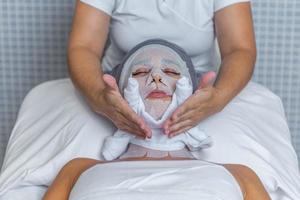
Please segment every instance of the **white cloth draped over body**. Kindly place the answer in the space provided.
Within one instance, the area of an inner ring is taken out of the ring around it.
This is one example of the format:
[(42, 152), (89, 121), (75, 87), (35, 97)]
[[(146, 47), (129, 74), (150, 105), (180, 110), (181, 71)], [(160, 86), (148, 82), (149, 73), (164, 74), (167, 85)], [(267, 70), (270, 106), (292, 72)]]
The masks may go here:
[(212, 163), (197, 160), (181, 161), (164, 160), (160, 161), (139, 161), (117, 162), (106, 164), (97, 164), (83, 173), (80, 178), (74, 186), (69, 198), (71, 200), (93, 200), (97, 199), (106, 200), (141, 200), (139, 199), (164, 200), (243, 200), (243, 194), (238, 184), (230, 173), (223, 166)]

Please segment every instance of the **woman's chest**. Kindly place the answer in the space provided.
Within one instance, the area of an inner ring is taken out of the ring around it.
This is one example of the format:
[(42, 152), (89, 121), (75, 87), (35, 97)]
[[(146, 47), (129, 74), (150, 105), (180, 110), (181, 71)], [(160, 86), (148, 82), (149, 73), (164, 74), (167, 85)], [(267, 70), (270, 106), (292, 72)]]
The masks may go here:
[(159, 38), (167, 40), (177, 44), (186, 50), (192, 56), (211, 48), (212, 42), (214, 37), (213, 6), (212, 0), (149, 0), (145, 1), (139, 0), (118, 0), (113, 15), (111, 25), (111, 36), (120, 49), (126, 52), (138, 43), (151, 38)]

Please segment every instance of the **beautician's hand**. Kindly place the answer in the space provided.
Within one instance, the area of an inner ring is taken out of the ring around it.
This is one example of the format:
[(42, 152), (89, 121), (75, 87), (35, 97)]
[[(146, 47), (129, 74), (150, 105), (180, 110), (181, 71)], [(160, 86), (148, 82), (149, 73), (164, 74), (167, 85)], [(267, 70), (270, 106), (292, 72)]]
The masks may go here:
[(165, 134), (171, 137), (175, 136), (188, 130), (194, 127), (201, 121), (211, 115), (220, 111), (222, 107), (222, 103), (220, 102), (218, 94), (218, 90), (212, 86), (212, 84), (216, 76), (215, 72), (207, 72), (203, 77), (200, 83), (198, 88), (192, 96), (191, 96), (181, 105), (174, 111), (170, 118), (165, 121), (164, 126)]
[(118, 128), (127, 132), (132, 133), (136, 135), (144, 138), (146, 137), (151, 138), (151, 129), (147, 125), (143, 119), (139, 117), (123, 98), (119, 91), (118, 85), (117, 84), (115, 78), (108, 74), (104, 74), (103, 79), (105, 83), (105, 90), (101, 93), (100, 97), (101, 107), (97, 110), (102, 114), (109, 118)]

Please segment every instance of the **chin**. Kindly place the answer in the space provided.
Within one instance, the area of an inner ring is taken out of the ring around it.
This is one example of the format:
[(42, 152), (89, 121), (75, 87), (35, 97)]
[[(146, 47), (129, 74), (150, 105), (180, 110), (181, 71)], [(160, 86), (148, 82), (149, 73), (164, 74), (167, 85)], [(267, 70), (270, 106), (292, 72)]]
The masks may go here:
[(163, 98), (146, 98), (144, 104), (145, 104), (145, 108), (146, 112), (148, 112), (153, 118), (157, 120), (161, 118), (164, 114), (171, 102), (172, 97), (165, 97)]

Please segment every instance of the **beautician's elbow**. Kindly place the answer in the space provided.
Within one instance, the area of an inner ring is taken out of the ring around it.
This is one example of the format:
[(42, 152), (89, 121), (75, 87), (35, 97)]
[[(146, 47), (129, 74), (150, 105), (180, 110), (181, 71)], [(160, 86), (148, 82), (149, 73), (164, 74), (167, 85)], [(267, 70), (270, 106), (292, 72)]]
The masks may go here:
[[(90, 77), (94, 75), (94, 71), (98, 70), (100, 67), (100, 62), (99, 64), (100, 57), (100, 53), (94, 50), (88, 46), (87, 45), (73, 44), (69, 46), (67, 52), (67, 58), (68, 70), (71, 77), (71, 78), (75, 84), (76, 83), (80, 80), (84, 79), (84, 77)], [(84, 84), (86, 80), (81, 84)]]
[(73, 62), (87, 62), (83, 59), (86, 57), (92, 57), (98, 60), (100, 60), (100, 53), (94, 50), (88, 46), (84, 45), (75, 44), (73, 45), (69, 45), (67, 51), (67, 60), (69, 69), (73, 67), (71, 66), (76, 66), (76, 63)]
[(227, 52), (222, 53), (221, 51), (221, 56), (222, 60), (227, 58), (234, 54), (237, 54), (242, 56), (250, 60), (254, 64), (255, 64), (257, 57), (257, 51), (256, 46), (252, 46), (254, 47), (238, 47), (234, 48), (231, 50)]
[(248, 48), (240, 48), (235, 50), (238, 51), (242, 53), (247, 54), (251, 59), (253, 63), (255, 63), (257, 58), (257, 50), (255, 45), (254, 47)]

